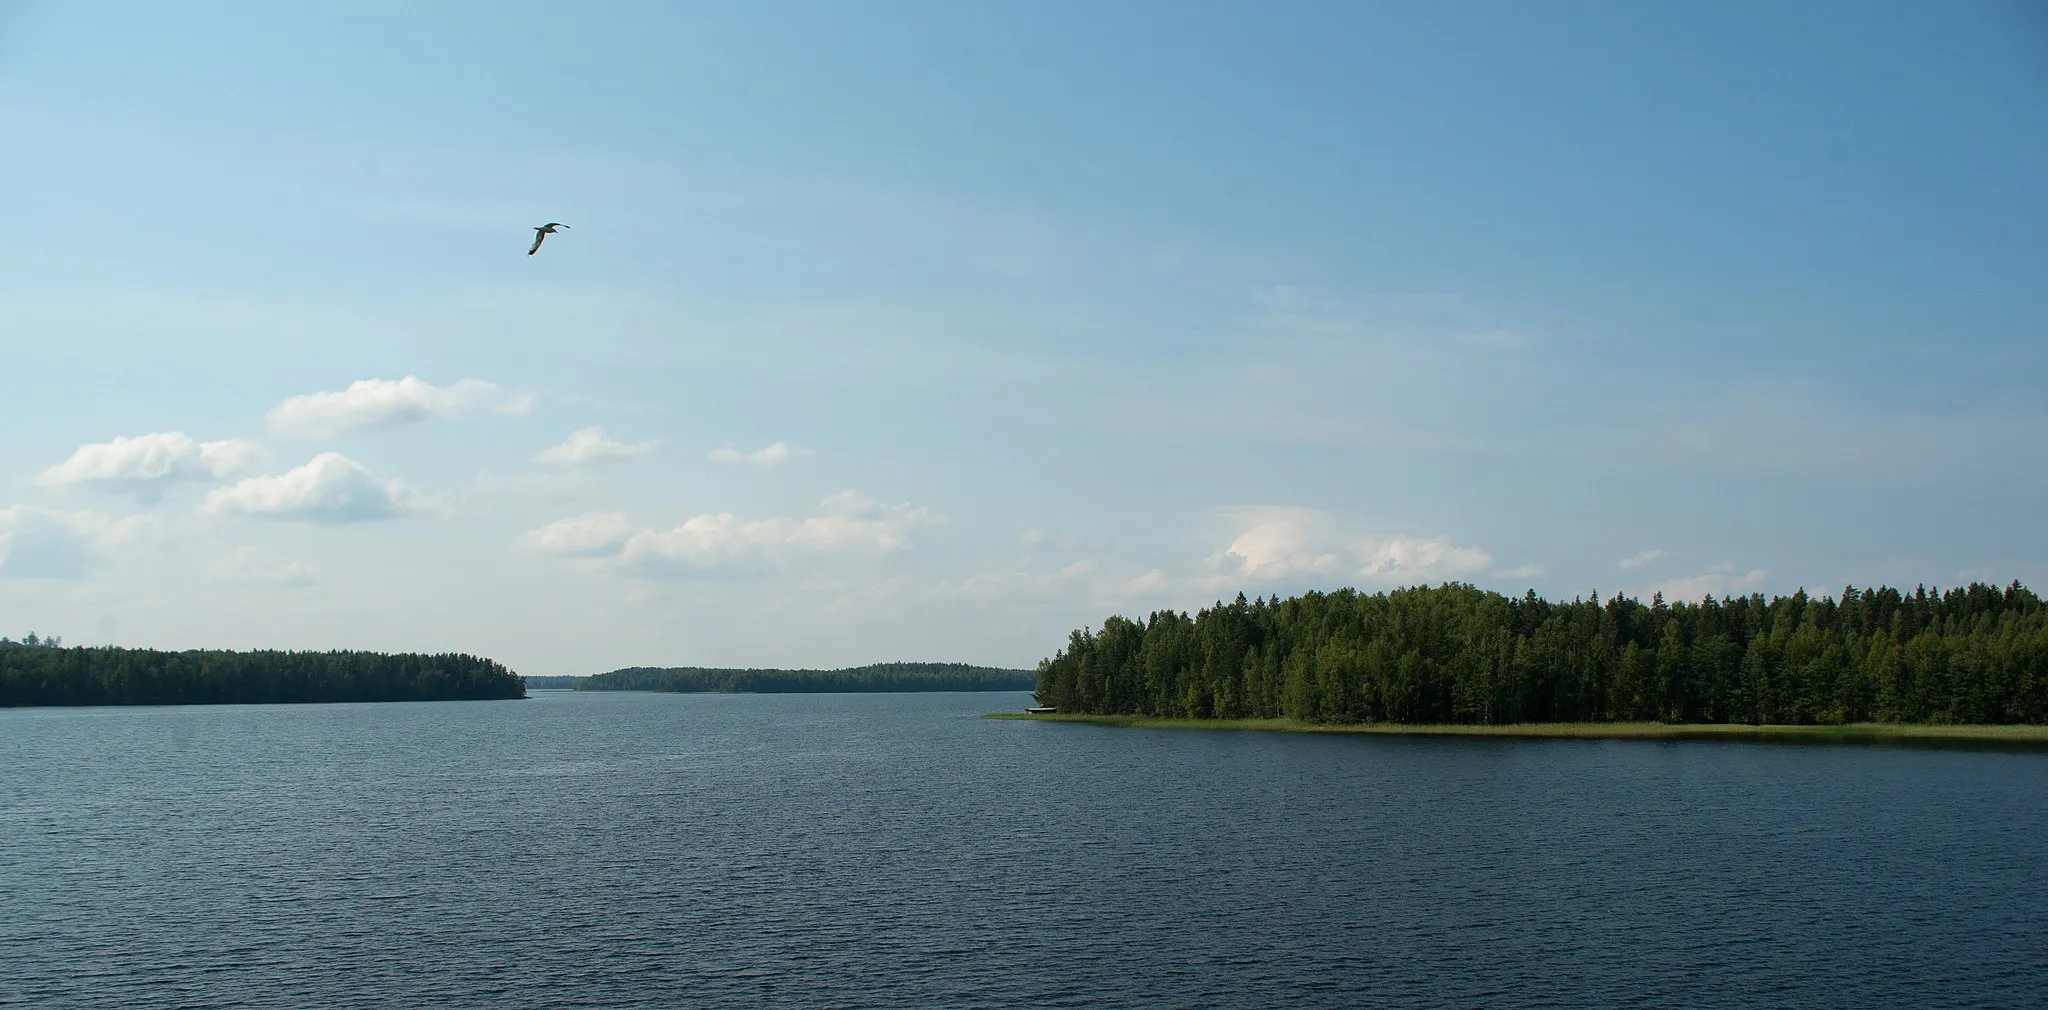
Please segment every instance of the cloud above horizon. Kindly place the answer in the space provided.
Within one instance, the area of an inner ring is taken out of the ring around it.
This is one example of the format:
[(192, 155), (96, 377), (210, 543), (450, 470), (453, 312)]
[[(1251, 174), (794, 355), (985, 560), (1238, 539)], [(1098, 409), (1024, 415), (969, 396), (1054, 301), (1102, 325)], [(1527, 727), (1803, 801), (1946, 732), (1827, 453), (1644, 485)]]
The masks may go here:
[(730, 447), (713, 450), (709, 456), (712, 461), (726, 463), (742, 463), (766, 468), (779, 466), (796, 459), (813, 455), (812, 451), (806, 448), (794, 446), (782, 441), (778, 441), (751, 452), (743, 452)]
[(875, 502), (850, 490), (825, 497), (815, 515), (741, 520), (731, 513), (699, 514), (669, 529), (636, 527), (622, 513), (595, 513), (559, 519), (521, 535), (516, 541), (527, 549), (564, 558), (591, 561), (632, 574), (650, 577), (694, 577), (762, 571), (805, 558), (872, 558), (914, 549), (916, 531), (945, 524), (947, 518), (927, 507)]
[(1226, 509), (1224, 515), (1242, 527), (1230, 544), (1206, 563), (1211, 571), (1247, 580), (1268, 581), (1309, 576), (1377, 583), (1442, 580), (1464, 577), (1483, 570), (1494, 561), (1491, 554), (1480, 548), (1455, 544), (1447, 537), (1421, 537), (1368, 532), (1345, 520), (1319, 510), (1290, 506), (1260, 506)]
[(288, 397), (268, 412), (266, 420), (276, 431), (299, 437), (327, 437), (392, 427), (481, 410), (507, 414), (525, 414), (533, 408), (533, 397), (509, 392), (494, 383), (477, 379), (463, 379), (441, 388), (409, 374), (398, 381), (376, 378), (357, 380), (341, 391), (324, 391)]
[(533, 457), (536, 462), (558, 465), (572, 465), (598, 461), (631, 459), (647, 454), (657, 447), (657, 441), (649, 440), (637, 443), (628, 443), (607, 438), (599, 426), (589, 426), (574, 430), (564, 442), (541, 451)]
[(30, 482), (40, 486), (134, 493), (145, 498), (158, 495), (165, 484), (184, 481), (209, 481), (241, 476), (262, 467), (268, 454), (255, 443), (236, 438), (199, 443), (179, 430), (132, 436), (118, 436), (108, 441), (81, 445), (68, 459), (37, 474)]
[(1641, 596), (1646, 597), (1661, 592), (1667, 601), (1697, 601), (1707, 597), (1722, 598), (1745, 595), (1763, 588), (1772, 574), (1766, 569), (1751, 569), (1738, 575), (1734, 563), (1724, 562), (1710, 567), (1706, 573), (1660, 581), (1642, 591)]
[(566, 558), (599, 558), (616, 554), (636, 530), (623, 513), (612, 512), (573, 516), (559, 519), (520, 535), (516, 541), (519, 545), (538, 552)]
[(1652, 549), (1643, 551), (1631, 556), (1621, 559), (1618, 564), (1619, 570), (1626, 571), (1646, 566), (1667, 557), (1667, 551), (1660, 549)]
[(323, 524), (343, 524), (391, 519), (418, 510), (424, 498), (397, 480), (379, 480), (362, 464), (334, 451), (315, 455), (308, 463), (280, 474), (247, 478), (207, 494), (204, 508), (211, 513)]

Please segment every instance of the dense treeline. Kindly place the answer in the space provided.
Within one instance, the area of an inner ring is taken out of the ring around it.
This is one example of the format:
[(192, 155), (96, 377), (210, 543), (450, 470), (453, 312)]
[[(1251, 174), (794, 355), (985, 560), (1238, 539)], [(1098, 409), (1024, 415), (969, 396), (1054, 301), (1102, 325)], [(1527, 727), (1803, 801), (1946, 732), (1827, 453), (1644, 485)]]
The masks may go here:
[(461, 654), (388, 654), (348, 651), (322, 652), (278, 651), (166, 651), (118, 648), (60, 648), (9, 642), (0, 646), (0, 707), (59, 705), (153, 705), (511, 699), (526, 697), (520, 678), (495, 661)]
[(1031, 690), (1037, 680), (1030, 671), (941, 663), (885, 663), (830, 670), (731, 669), (687, 667), (681, 668), (626, 668), (576, 680), (576, 690), (639, 690), (673, 692), (770, 693), (997, 691)]
[(565, 690), (574, 689), (577, 683), (586, 678), (570, 675), (545, 675), (543, 676), (525, 676), (521, 678), (529, 690)]
[(2048, 607), (2016, 582), (2004, 589), (1981, 584), (1945, 591), (1846, 588), (1841, 597), (1709, 598), (1694, 604), (1617, 597), (1552, 603), (1528, 594), (1518, 599), (1456, 583), (1368, 595), (1353, 590), (1217, 605), (1197, 614), (1156, 612), (1143, 624), (1112, 616), (1099, 632), (1075, 631), (1066, 649), (1038, 665), (1036, 698), (1065, 712), (1207, 718), (1290, 718), (1315, 722), (1474, 723), (1633, 721), (1823, 724), (1870, 721), (1908, 723), (2048, 723)]

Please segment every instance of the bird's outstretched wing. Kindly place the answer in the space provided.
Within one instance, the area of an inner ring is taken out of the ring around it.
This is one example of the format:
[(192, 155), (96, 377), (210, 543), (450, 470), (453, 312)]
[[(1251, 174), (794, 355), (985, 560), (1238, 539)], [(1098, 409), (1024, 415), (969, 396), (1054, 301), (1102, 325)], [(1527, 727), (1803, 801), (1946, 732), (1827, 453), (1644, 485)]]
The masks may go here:
[(540, 229), (536, 229), (536, 236), (533, 244), (528, 251), (529, 256), (534, 255), (540, 247), (545, 237), (546, 232)]

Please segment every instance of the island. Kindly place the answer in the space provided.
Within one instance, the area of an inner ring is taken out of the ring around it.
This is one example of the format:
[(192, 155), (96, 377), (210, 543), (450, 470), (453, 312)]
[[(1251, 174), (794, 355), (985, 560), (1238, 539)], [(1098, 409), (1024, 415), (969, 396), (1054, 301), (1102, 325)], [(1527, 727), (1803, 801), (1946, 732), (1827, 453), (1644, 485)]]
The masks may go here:
[(1159, 610), (1142, 623), (1114, 615), (1097, 631), (1075, 630), (1063, 650), (1038, 665), (1035, 701), (1053, 713), (1007, 717), (1170, 726), (1531, 735), (1753, 737), (1770, 734), (2043, 740), (2048, 722), (2048, 606), (2016, 581), (2004, 588), (1978, 583), (1946, 590), (1847, 587), (1839, 596), (1709, 597), (1695, 603), (1598, 595), (1553, 603), (1530, 592), (1517, 598), (1456, 582), (1369, 594), (1353, 589), (1217, 604), (1194, 615)]
[(425, 701), (521, 699), (527, 696), (521, 678), (496, 661), (465, 654), (392, 654), (357, 651), (246, 651), (204, 650), (169, 651), (111, 647), (67, 647), (31, 636), (19, 642), (0, 639), (0, 707)]
[(627, 690), (695, 693), (819, 693), (1031, 691), (1039, 681), (1033, 671), (947, 663), (892, 662), (826, 670), (750, 669), (688, 667), (663, 668), (631, 667), (573, 680), (575, 691)]

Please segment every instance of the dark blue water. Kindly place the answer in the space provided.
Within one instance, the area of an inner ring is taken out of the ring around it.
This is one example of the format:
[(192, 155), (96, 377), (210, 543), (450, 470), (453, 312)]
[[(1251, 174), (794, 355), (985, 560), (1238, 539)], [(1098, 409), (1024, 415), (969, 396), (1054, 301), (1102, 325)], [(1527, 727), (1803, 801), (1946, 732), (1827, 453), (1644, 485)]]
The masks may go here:
[(1135, 730), (977, 720), (977, 712), (1024, 705), (1024, 695), (687, 696), (546, 693), (528, 702), (0, 711), (0, 1004), (34, 1007), (1616, 1006), (1725, 1007), (2042, 1006), (2048, 975), (2048, 755), (1868, 748), (1558, 741), (1443, 740)]

